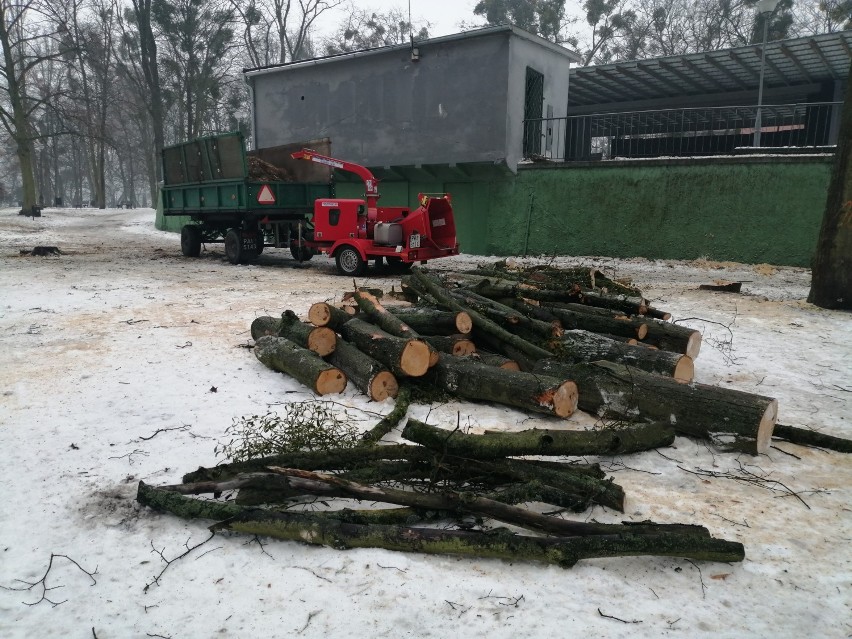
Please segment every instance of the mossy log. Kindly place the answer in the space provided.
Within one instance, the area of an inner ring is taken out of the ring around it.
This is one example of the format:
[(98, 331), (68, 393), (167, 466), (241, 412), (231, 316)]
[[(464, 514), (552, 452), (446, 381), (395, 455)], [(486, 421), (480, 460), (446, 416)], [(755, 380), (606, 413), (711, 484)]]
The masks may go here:
[(399, 390), (399, 385), (396, 378), (385, 365), (374, 359), (353, 345), (338, 337), (335, 351), (327, 358), (328, 362), (343, 371), (359, 390), (374, 401), (382, 401), (388, 398), (395, 398)]
[[(437, 282), (421, 271), (418, 267), (413, 267), (409, 282), (411, 286), (426, 293), (441, 304), (452, 310), (467, 312), (471, 318), (478, 332), (487, 334), (517, 351), (523, 353), (527, 360), (534, 361), (552, 356), (549, 352), (506, 330), (477, 312), (466, 308), (450, 295), (448, 291)], [(510, 357), (517, 360), (511, 354), (505, 353)]]
[(371, 324), (356, 318), (341, 326), (341, 333), (344, 338), (366, 354), (384, 364), (394, 375), (401, 376), (419, 377), (425, 374), (429, 368), (431, 357), (431, 350), (426, 343), (418, 339), (407, 339), (394, 336)]
[[(390, 334), (406, 339), (420, 339), (419, 333), (384, 307), (375, 296), (365, 291), (359, 290), (352, 294), (359, 307), (368, 320)], [(429, 367), (434, 366), (440, 360), (439, 351), (426, 341), (430, 354)]]
[(445, 353), (456, 356), (466, 356), (476, 353), (476, 347), (473, 341), (470, 340), (468, 335), (457, 334), (455, 335), (441, 335), (421, 336), (422, 339), (439, 352)]
[(584, 431), (564, 431), (536, 429), (512, 433), (490, 433), (482, 435), (470, 435), (455, 431), (449, 431), (409, 418), (402, 434), (403, 438), (448, 454), (475, 459), (494, 459), (510, 456), (535, 455), (568, 455), (573, 456), (626, 454), (668, 446), (674, 441), (675, 431), (671, 425), (658, 423), (640, 424), (620, 430), (608, 429)]
[(577, 387), (569, 380), (495, 368), (468, 358), (445, 356), (423, 379), (430, 384), (455, 396), (469, 399), (494, 402), (535, 412), (567, 418), (577, 409)]
[(462, 312), (443, 311), (428, 307), (406, 307), (404, 308), (388, 308), (387, 310), (411, 327), (421, 335), (439, 335), (468, 334), (472, 331), (473, 323), (468, 313)]
[(852, 453), (852, 440), (833, 436), (807, 429), (780, 424), (776, 424), (773, 433), (773, 438), (785, 440), (791, 443), (807, 446), (812, 446), (845, 453)]
[(501, 354), (482, 350), (477, 348), (472, 357), (475, 361), (479, 361), (487, 365), (511, 371), (520, 371), (520, 367), (517, 361)]
[(589, 413), (629, 419), (658, 420), (671, 425), (678, 433), (712, 442), (720, 449), (755, 454), (767, 452), (777, 417), (777, 400), (769, 397), (698, 383), (680, 383), (673, 379), (651, 374), (632, 367), (604, 361), (573, 365), (555, 360), (542, 360), (536, 365), (535, 372), (545, 375), (569, 376), (578, 384), (581, 409)]
[(258, 360), (271, 369), (288, 374), (306, 386), (319, 395), (341, 393), (345, 389), (347, 381), (346, 375), (342, 371), (321, 359), (318, 355), (311, 351), (302, 347), (283, 337), (263, 336), (255, 344), (254, 353)]
[(531, 317), (520, 311), (466, 289), (459, 289), (449, 292), (464, 306), (473, 309), (511, 332), (533, 336), (540, 339), (559, 338), (563, 332), (561, 324), (557, 321), (544, 321)]
[(284, 337), (302, 347), (312, 351), (323, 357), (333, 352), (336, 346), (337, 337), (334, 331), (326, 327), (317, 327), (302, 323), (292, 311), (286, 310), (279, 319), (267, 316), (255, 318), (251, 325), (252, 338), (256, 340), (263, 336), (273, 336)]
[(355, 316), (355, 312), (348, 312), (325, 302), (320, 302), (312, 305), (309, 310), (308, 314), (308, 318), (311, 323), (318, 327), (327, 327), (339, 332), (341, 326), (347, 322)]
[(406, 414), (410, 405), (411, 397), (411, 386), (404, 385), (396, 396), (396, 403), (394, 409), (382, 419), (369, 431), (362, 436), (362, 443), (365, 445), (372, 445), (377, 443), (395, 427)]
[(642, 342), (658, 347), (663, 350), (687, 355), (694, 360), (698, 357), (702, 341), (702, 336), (700, 331), (686, 327), (649, 318), (645, 320), (648, 331)]
[[(628, 529), (619, 534), (578, 537), (536, 537), (514, 534), (504, 529), (482, 532), (361, 524), (332, 518), (325, 514), (281, 512), (255, 509), (241, 509), (210, 529), (215, 531), (224, 530), (330, 547), (340, 550), (355, 548), (381, 548), (389, 550), (502, 559), (509, 561), (534, 561), (570, 568), (583, 559), (624, 556), (663, 556), (680, 557), (692, 560), (731, 562), (744, 560), (743, 544), (714, 538), (701, 533), (636, 533)], [(206, 503), (193, 498), (151, 487), (140, 482), (137, 500), (144, 505), (184, 517), (210, 518), (203, 515), (188, 515), (184, 513), (197, 511), (197, 506), (186, 502)]]
[(561, 340), (555, 340), (548, 343), (556, 358), (573, 363), (589, 362), (603, 360), (635, 367), (650, 373), (673, 378), (680, 381), (689, 382), (694, 378), (694, 365), (692, 359), (687, 356), (660, 350), (653, 350), (618, 342), (587, 331), (572, 330), (566, 331)]

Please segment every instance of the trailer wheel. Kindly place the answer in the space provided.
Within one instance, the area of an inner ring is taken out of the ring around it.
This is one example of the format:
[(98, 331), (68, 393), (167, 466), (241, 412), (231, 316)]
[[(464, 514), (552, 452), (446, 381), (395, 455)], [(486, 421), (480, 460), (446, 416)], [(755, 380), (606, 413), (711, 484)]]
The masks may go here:
[(181, 250), (183, 255), (187, 257), (199, 257), (201, 248), (201, 230), (199, 226), (195, 225), (183, 225), (181, 232)]
[(309, 248), (305, 246), (291, 245), (290, 250), (292, 256), (296, 261), (301, 262), (309, 261), (315, 254), (313, 249)]
[(362, 258), (358, 250), (351, 246), (344, 246), (336, 252), (336, 260), (337, 270), (339, 274), (349, 276), (360, 276), (365, 272), (367, 265), (366, 261)]
[(231, 229), (226, 233), (224, 243), (226, 256), (229, 262), (233, 264), (239, 264), (242, 260), (242, 241), (239, 230)]

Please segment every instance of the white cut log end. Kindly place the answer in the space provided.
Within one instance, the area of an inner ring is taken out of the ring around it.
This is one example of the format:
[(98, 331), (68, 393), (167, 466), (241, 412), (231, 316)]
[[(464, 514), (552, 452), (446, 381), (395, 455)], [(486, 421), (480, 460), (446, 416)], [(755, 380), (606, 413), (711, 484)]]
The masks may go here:
[(700, 351), (702, 340), (702, 334), (698, 331), (694, 331), (688, 339), (684, 354), (695, 360), (697, 358)]
[(319, 395), (334, 394), (342, 393), (345, 389), (347, 384), (347, 378), (343, 372), (335, 368), (321, 371), (316, 381), (316, 391)]
[(394, 398), (397, 396), (399, 389), (398, 381), (394, 375), (388, 371), (381, 371), (373, 377), (369, 385), (369, 393), (372, 400), (377, 401), (382, 401), (388, 398)]
[(572, 381), (565, 381), (559, 387), (554, 394), (553, 399), (553, 406), (555, 414), (560, 417), (566, 418), (572, 415), (577, 409), (579, 395), (577, 385)]
[(692, 358), (684, 354), (678, 361), (673, 372), (673, 378), (677, 381), (687, 383), (692, 382), (694, 378), (694, 362)]
[(758, 454), (767, 452), (770, 448), (772, 436), (777, 419), (778, 409), (778, 402), (774, 398), (768, 405), (758, 426), (756, 447)]

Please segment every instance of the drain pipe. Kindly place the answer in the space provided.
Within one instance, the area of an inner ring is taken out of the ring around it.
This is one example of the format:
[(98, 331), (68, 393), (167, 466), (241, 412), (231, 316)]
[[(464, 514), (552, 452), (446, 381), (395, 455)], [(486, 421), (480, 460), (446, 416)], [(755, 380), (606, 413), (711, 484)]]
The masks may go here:
[(523, 257), (527, 257), (528, 252), (528, 248), (531, 226), (531, 219), (535, 195), (531, 191), (530, 195), (530, 199), (528, 209), (527, 224)]

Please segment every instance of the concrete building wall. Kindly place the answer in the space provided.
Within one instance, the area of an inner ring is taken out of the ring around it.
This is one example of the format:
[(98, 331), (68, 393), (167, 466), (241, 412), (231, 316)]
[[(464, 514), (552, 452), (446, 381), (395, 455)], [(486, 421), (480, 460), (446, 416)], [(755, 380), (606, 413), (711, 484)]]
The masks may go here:
[[(507, 134), (508, 150), (507, 159), (509, 166), (514, 168), (523, 157), (524, 111), (526, 85), (526, 71), (527, 66), (544, 75), (544, 102), (542, 106), (542, 117), (563, 117), (567, 115), (569, 83), (569, 63), (563, 55), (522, 38), (512, 38), (510, 42), (509, 69), (508, 77), (509, 81), (507, 111)], [(538, 154), (546, 155), (545, 143), (547, 139), (542, 139), (542, 146)], [(547, 135), (546, 127), (542, 127), (542, 135)]]
[(408, 48), (395, 49), (315, 63), (305, 63), (264, 72), (249, 77), (253, 92), (256, 148), (275, 146), (296, 140), (326, 137), (331, 139), (333, 155), (370, 166), (418, 165), (502, 161), (506, 157), (507, 137), (505, 109), (508, 85), (509, 31), (421, 46), (419, 62), (412, 62)]

